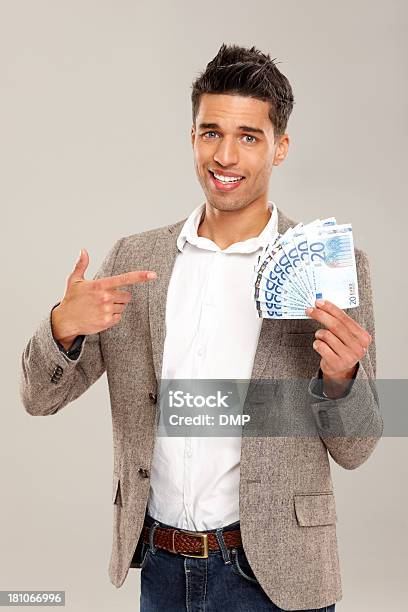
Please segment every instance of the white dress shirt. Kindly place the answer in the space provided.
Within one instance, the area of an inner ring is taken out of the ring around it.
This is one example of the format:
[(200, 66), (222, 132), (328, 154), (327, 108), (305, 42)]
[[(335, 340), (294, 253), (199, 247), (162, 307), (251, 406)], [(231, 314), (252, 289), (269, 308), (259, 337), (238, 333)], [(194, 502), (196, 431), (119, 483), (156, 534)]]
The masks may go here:
[[(166, 305), (166, 332), (163, 356), (162, 379), (250, 379), (262, 322), (257, 314), (253, 296), (253, 271), (260, 249), (275, 238), (278, 225), (278, 211), (273, 202), (268, 202), (271, 216), (266, 226), (258, 236), (233, 244), (222, 250), (211, 240), (196, 234), (206, 204), (201, 204), (188, 217), (177, 239), (178, 251), (169, 284)], [(156, 436), (151, 472), (148, 511), (152, 517), (162, 522), (182, 529), (202, 531), (227, 525), (239, 520), (239, 489), (241, 436), (223, 437), (180, 437)]]

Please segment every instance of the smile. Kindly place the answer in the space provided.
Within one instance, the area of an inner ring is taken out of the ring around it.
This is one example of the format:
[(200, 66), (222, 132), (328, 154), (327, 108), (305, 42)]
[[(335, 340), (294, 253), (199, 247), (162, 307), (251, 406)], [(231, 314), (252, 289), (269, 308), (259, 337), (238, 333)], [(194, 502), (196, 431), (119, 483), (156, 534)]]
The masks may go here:
[(226, 176), (219, 174), (214, 173), (209, 170), (212, 180), (216, 187), (222, 191), (229, 191), (238, 187), (242, 183), (245, 178), (244, 176), (236, 177), (232, 177)]

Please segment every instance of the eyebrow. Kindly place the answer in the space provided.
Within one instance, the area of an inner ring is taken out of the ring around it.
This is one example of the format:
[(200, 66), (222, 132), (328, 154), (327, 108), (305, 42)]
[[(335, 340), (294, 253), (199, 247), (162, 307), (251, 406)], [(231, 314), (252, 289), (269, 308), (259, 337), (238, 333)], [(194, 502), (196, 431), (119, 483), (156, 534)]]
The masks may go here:
[[(264, 135), (264, 131), (262, 129), (244, 125), (242, 125), (238, 128), (243, 131), (257, 133)], [(220, 126), (216, 123), (200, 123), (199, 125), (199, 129), (220, 129)]]

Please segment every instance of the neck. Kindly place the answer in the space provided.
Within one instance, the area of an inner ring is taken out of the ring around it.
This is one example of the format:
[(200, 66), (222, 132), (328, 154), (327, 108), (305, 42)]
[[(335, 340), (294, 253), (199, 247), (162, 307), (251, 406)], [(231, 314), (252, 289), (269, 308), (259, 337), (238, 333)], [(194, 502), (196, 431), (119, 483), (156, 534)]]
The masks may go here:
[(238, 210), (223, 211), (215, 208), (207, 203), (197, 231), (198, 236), (204, 237), (213, 241), (219, 248), (223, 250), (227, 248), (232, 244), (256, 237), (260, 234), (267, 224), (271, 216), (271, 213), (267, 201), (259, 201)]

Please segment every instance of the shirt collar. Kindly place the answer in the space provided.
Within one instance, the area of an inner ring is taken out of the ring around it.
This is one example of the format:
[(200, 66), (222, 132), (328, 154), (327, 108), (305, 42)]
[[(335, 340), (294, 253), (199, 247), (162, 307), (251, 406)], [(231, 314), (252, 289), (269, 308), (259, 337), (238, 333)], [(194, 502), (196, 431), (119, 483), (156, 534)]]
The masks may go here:
[(267, 224), (259, 235), (233, 244), (223, 250), (218, 247), (212, 240), (197, 235), (197, 231), (202, 215), (205, 210), (205, 203), (201, 204), (195, 208), (186, 220), (181, 230), (177, 239), (177, 247), (181, 253), (186, 242), (199, 248), (215, 251), (221, 251), (225, 253), (233, 252), (246, 253), (254, 252), (268, 243), (273, 242), (277, 234), (278, 222), (278, 213), (276, 205), (272, 201), (268, 201), (268, 207), (271, 212), (271, 216)]

